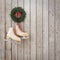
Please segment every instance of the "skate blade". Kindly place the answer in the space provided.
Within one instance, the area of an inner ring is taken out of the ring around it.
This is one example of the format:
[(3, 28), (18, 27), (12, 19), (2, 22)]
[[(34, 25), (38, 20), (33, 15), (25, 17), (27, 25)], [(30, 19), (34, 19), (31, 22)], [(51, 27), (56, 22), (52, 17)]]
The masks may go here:
[(14, 41), (20, 42), (22, 40), (18, 40), (14, 39), (7, 35), (6, 38), (7, 40), (6, 41), (9, 39), (16, 40)]
[(26, 37), (20, 36), (21, 39), (29, 39), (29, 37)]

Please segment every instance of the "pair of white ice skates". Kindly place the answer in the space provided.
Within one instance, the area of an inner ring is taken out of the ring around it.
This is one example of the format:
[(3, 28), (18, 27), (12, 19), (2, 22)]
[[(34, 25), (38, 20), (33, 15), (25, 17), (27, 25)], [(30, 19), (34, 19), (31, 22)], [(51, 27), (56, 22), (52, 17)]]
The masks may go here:
[(21, 30), (18, 25), (16, 25), (15, 30), (15, 32), (13, 27), (10, 27), (6, 37), (8, 40), (10, 38), (17, 41), (22, 41), (20, 40), (29, 38), (28, 35), (29, 34), (22, 31)]

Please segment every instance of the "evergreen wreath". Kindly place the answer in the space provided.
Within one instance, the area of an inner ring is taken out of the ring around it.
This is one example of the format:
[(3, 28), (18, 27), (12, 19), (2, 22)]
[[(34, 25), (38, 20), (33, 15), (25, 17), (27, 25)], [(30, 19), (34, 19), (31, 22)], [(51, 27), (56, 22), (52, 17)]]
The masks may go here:
[(11, 10), (11, 14), (10, 15), (13, 21), (18, 23), (23, 22), (26, 16), (26, 13), (23, 8), (19, 7), (16, 7)]

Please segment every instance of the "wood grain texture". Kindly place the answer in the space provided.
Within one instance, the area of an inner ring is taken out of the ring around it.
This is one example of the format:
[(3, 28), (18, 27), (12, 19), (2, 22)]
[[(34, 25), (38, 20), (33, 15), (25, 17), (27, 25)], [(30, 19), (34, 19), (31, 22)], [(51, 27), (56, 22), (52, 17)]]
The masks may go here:
[[(6, 3), (6, 8), (5, 6), (6, 10), (6, 32), (8, 32), (8, 31), (11, 26), (11, 20), (10, 16), (11, 8), (11, 0), (10, 1), (6, 0), (5, 5)], [(11, 60), (11, 40), (9, 38), (6, 42), (6, 60)]]
[(36, 60), (36, 0), (31, 0), (31, 60)]
[[(1, 0), (0, 3), (0, 60), (60, 60), (60, 0)], [(27, 16), (26, 14), (26, 18), (24, 22), (20, 24), (22, 25), (21, 26), (24, 31), (29, 33), (29, 39), (23, 40), (21, 42), (17, 42), (10, 39), (9, 38), (7, 42), (5, 38), (6, 37), (6, 33), (8, 32), (9, 27), (14, 26), (17, 24), (12, 21), (11, 20), (10, 16), (9, 15), (12, 8), (13, 10), (13, 8), (18, 6), (24, 8), (24, 11), (25, 9)]]
[[(29, 24), (30, 26), (30, 18), (29, 20), (30, 15), (30, 11), (29, 4), (30, 6), (29, 2), (31, 1), (27, 0), (29, 1), (25, 0), (24, 1), (24, 8), (26, 12), (26, 18), (24, 22), (24, 31), (29, 34), (30, 29), (29, 31), (30, 27)], [(30, 60), (30, 41), (32, 40), (29, 39), (27, 39), (23, 41), (24, 43), (24, 60)], [(26, 3), (27, 1), (27, 5)], [(28, 22), (28, 23), (27, 24), (27, 22)]]
[(49, 12), (48, 10), (49, 14), (48, 12), (49, 16), (48, 18), (49, 22), (48, 21), (49, 25), (49, 27), (48, 25), (49, 29), (49, 39), (48, 44), (49, 42), (48, 49), (48, 53), (49, 51), (48, 55), (48, 59), (50, 60), (54, 60), (55, 59), (54, 52), (54, 0), (53, 1), (51, 0), (47, 1), (50, 3), (48, 3), (49, 5), (48, 9), (49, 7)]
[(36, 6), (37, 12), (36, 10), (37, 18), (37, 22), (36, 20), (37, 27), (36, 25), (37, 29), (36, 27), (37, 33), (37, 41), (36, 39), (37, 47), (36, 45), (37, 52), (36, 50), (37, 56), (37, 60), (42, 60), (43, 56), (42, 58), (42, 25), (43, 27), (42, 21), (43, 23), (42, 18), (42, 14), (43, 16), (42, 11), (42, 7), (43, 9), (42, 4), (42, 0), (37, 0), (36, 4), (38, 5)]
[(55, 50), (56, 54), (56, 60), (60, 60), (60, 0), (56, 0), (55, 3), (56, 3), (55, 8), (55, 22), (56, 26), (55, 24), (56, 28), (56, 32), (55, 30), (56, 34), (56, 52)]
[(5, 2), (6, 1), (2, 0), (0, 2), (1, 6), (0, 4), (0, 60), (5, 60)]
[(48, 0), (43, 0), (43, 60), (48, 60)]

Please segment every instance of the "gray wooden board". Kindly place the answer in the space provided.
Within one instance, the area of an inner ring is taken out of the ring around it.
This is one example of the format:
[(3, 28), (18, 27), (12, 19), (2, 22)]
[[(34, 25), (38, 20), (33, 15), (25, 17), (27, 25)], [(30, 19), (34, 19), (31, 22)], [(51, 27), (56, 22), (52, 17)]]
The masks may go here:
[(31, 0), (31, 60), (36, 60), (36, 0)]
[[(25, 0), (24, 1), (24, 8), (26, 12), (26, 18), (24, 22), (24, 31), (29, 34), (29, 30), (30, 26), (29, 28), (30, 23), (30, 19), (28, 18), (30, 18), (29, 14), (30, 16), (30, 8), (29, 4), (30, 6), (29, 2), (31, 1), (27, 0), (29, 1)], [(25, 41), (24, 39), (24, 60), (30, 60), (30, 39), (26, 39)], [(26, 3), (27, 1), (27, 5)], [(28, 23), (27, 24), (27, 22), (28, 22)]]
[[(8, 31), (11, 26), (11, 19), (10, 15), (11, 9), (11, 0), (10, 1), (6, 0), (5, 5), (6, 3), (6, 16), (5, 14), (6, 18), (6, 31), (8, 34)], [(11, 60), (11, 40), (9, 38), (6, 42), (6, 60)]]
[(49, 22), (49, 40), (48, 44), (49, 42), (48, 49), (49, 47), (48, 52), (49, 52), (48, 57), (49, 60), (54, 60), (54, 0), (49, 0), (49, 8), (48, 6), (49, 10), (49, 14), (48, 12), (49, 16), (48, 19), (49, 17), (48, 21), (49, 20), (48, 24)]
[(6, 1), (2, 0), (0, 2), (1, 6), (0, 4), (0, 60), (5, 60), (5, 2)]
[(55, 24), (56, 28), (56, 31), (55, 29), (56, 35), (56, 43), (55, 48), (56, 46), (56, 52), (55, 50), (56, 54), (56, 60), (60, 60), (60, 0), (56, 0), (55, 3), (56, 4), (55, 7), (55, 22), (56, 26)]
[(37, 52), (37, 60), (42, 60), (43, 56), (42, 58), (42, 45), (43, 47), (42, 42), (42, 25), (43, 27), (42, 22), (43, 22), (42, 17), (43, 13), (42, 15), (42, 0), (37, 0), (36, 5), (37, 3), (36, 10), (37, 8), (36, 14), (37, 12), (37, 21), (36, 22), (37, 26), (36, 31), (37, 29), (37, 39), (36, 44), (37, 42), (36, 48), (37, 46), (36, 50), (37, 48), (36, 54)]
[(48, 0), (43, 0), (43, 60), (48, 60)]

